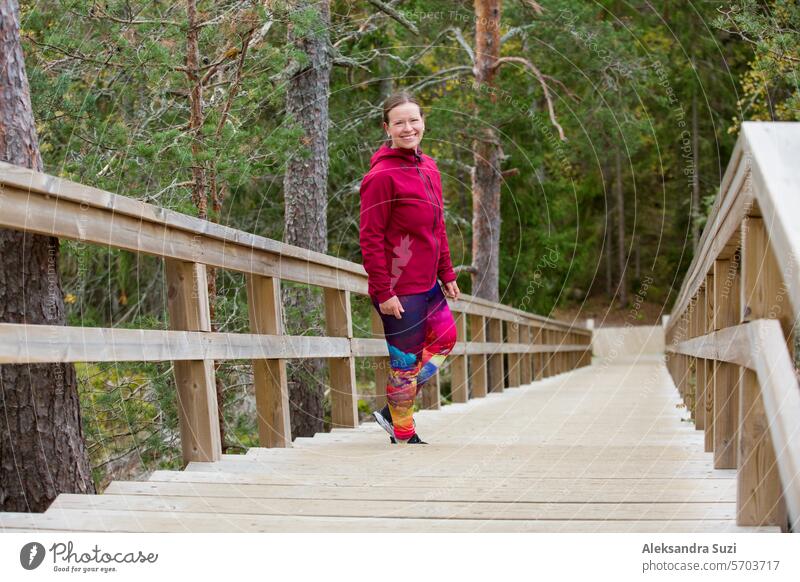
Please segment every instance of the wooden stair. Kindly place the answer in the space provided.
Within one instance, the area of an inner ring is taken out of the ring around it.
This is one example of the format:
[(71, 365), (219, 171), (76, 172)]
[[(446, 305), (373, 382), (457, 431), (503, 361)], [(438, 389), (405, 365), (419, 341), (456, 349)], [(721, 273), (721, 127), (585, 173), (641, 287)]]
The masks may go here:
[(679, 395), (662, 361), (651, 360), (612, 365), (593, 365), (499, 393), (415, 415), (419, 432), (431, 445), (391, 445), (385, 432), (374, 423), (296, 439), (291, 448), (252, 449), (245, 455), (226, 455), (217, 463), (190, 463), (184, 471), (155, 471), (146, 482), (113, 481), (102, 496), (61, 494), (44, 514), (0, 514), (0, 528), (6, 531), (244, 532), (780, 532), (778, 527), (740, 527), (736, 525), (736, 471), (713, 469), (712, 454), (703, 452), (704, 439), (681, 406)]

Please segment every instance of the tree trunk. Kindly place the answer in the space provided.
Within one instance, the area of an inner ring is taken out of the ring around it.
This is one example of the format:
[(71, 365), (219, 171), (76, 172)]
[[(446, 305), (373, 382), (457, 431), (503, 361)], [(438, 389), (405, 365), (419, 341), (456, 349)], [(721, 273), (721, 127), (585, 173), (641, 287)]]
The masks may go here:
[[(196, 161), (204, 150), (202, 129), (205, 117), (203, 107), (203, 76), (200, 70), (200, 55), (197, 23), (198, 23), (196, 0), (187, 0), (187, 37), (186, 70), (189, 83), (189, 132), (192, 136), (191, 145), (192, 154)], [(192, 198), (198, 210), (198, 218), (208, 221), (208, 188), (209, 182), (207, 168), (194, 160), (192, 167)], [(220, 442), (224, 454), (227, 450), (225, 435), (224, 406), (224, 382), (219, 374), (220, 362), (214, 362), (214, 376), (218, 408), (218, 415), (220, 431)], [(219, 332), (215, 317), (216, 299), (216, 268), (207, 266), (207, 284), (209, 300), (209, 311), (212, 332)], [(212, 199), (217, 203), (216, 191)], [(212, 180), (212, 183), (216, 189), (216, 182)]]
[(627, 279), (625, 249), (625, 221), (624, 198), (622, 178), (622, 161), (619, 148), (615, 148), (615, 154), (616, 176), (615, 188), (617, 219), (617, 243), (618, 247), (617, 252), (619, 278), (618, 291), (620, 307), (624, 308), (627, 307), (628, 303)]
[[(293, 74), (288, 82), (286, 103), (287, 115), (304, 130), (296, 154), (288, 161), (284, 180), (285, 218), (284, 240), (288, 243), (320, 252), (327, 252), (327, 186), (328, 164), (328, 99), (331, 63), (331, 50), (329, 38), (330, 16), (329, 0), (299, 0), (293, 4), (297, 10), (315, 7), (318, 19), (307, 34), (298, 37), (289, 26), (288, 41), (308, 56), (308, 64)], [(318, 358), (299, 361), (289, 361), (287, 367), (290, 402), (290, 415), (293, 439), (299, 436), (312, 436), (323, 429), (324, 371), (324, 362)], [(323, 310), (321, 296), (312, 289), (283, 287), (284, 313), (288, 316), (284, 326), (288, 334), (306, 333), (315, 327), (316, 315)]]
[[(473, 144), (474, 160), (474, 170), (472, 178), (473, 211), (472, 260), (476, 271), (472, 276), (472, 295), (492, 301), (499, 301), (499, 252), (501, 219), (500, 212), (501, 174), (500, 165), (503, 153), (499, 138), (493, 128), (487, 126)], [(495, 65), (499, 55), (500, 33), (501, 0), (475, 0), (476, 32), (476, 51), (475, 76), (477, 85), (494, 85)], [(476, 117), (481, 118), (480, 110)], [(493, 93), (490, 98), (495, 101)]]
[[(60, 493), (94, 493), (90, 464), (82, 433), (76, 375), (73, 364), (0, 365), (0, 511), (44, 511)], [(59, 272), (59, 242), (57, 238), (0, 229), (0, 322), (57, 325), (65, 325), (64, 303)], [(12, 0), (0, 0), (0, 54), (3, 60), (0, 75), (0, 160), (39, 171), (43, 170), (30, 100), (30, 93), (19, 36), (19, 13), (17, 3)]]

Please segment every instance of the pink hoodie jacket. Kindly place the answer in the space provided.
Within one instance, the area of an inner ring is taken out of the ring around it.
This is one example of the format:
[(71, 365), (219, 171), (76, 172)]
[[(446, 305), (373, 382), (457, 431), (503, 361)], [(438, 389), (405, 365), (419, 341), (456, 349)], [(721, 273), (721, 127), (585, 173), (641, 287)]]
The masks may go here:
[(416, 151), (405, 148), (390, 148), (388, 140), (371, 157), (370, 169), (361, 183), (360, 242), (364, 267), (368, 274), (369, 296), (381, 304), (393, 296), (426, 292), (436, 284), (437, 276), (443, 284), (457, 279), (452, 267), (443, 213), (441, 178), (435, 161), (418, 147)]

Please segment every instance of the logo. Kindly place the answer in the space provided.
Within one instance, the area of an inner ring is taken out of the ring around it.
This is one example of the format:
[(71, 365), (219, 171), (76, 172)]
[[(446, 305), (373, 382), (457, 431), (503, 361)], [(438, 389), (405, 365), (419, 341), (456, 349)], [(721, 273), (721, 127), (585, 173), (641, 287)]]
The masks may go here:
[(403, 272), (403, 267), (407, 266), (413, 254), (411, 247), (412, 241), (409, 235), (404, 235), (401, 239), (401, 245), (393, 247), (393, 252), (395, 256), (392, 260), (390, 287), (393, 289)]
[(45, 549), (43, 545), (37, 542), (30, 542), (23, 546), (20, 552), (20, 562), (23, 568), (27, 570), (33, 570), (40, 566), (45, 557)]

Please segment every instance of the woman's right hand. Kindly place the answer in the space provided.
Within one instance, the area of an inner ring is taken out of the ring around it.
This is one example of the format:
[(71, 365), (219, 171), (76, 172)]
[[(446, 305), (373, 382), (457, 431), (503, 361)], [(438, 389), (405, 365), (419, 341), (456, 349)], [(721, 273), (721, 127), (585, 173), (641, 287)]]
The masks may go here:
[(395, 318), (400, 319), (402, 318), (400, 314), (404, 312), (404, 309), (400, 301), (397, 296), (393, 296), (388, 300), (378, 305), (382, 314), (393, 315)]

